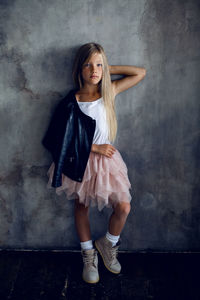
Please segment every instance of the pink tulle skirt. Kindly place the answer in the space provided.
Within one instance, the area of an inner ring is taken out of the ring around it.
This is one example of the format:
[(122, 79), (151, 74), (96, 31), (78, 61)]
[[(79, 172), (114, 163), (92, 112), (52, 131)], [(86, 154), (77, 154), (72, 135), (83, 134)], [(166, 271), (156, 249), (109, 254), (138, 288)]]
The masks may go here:
[[(91, 152), (90, 153), (88, 161), (82, 182), (78, 182), (70, 179), (70, 178), (63, 174), (62, 175), (62, 185), (56, 188), (56, 193), (59, 195), (65, 192), (68, 200), (75, 199), (79, 198), (79, 202), (85, 205), (85, 207), (92, 206), (97, 206), (100, 212), (105, 206), (108, 207), (116, 206), (120, 202), (126, 202), (130, 203), (132, 197), (131, 196), (129, 190), (132, 187), (128, 178), (127, 169), (126, 165), (121, 156), (117, 148), (111, 158), (105, 156), (97, 153)], [(49, 178), (47, 188), (52, 188), (51, 185), (55, 166), (53, 161), (47, 173)]]

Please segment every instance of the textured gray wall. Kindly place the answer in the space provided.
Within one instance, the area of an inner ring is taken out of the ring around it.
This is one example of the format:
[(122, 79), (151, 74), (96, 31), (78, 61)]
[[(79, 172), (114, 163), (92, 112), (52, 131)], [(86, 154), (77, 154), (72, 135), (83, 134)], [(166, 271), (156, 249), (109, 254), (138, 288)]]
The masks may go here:
[[(200, 209), (199, 203), (200, 135), (199, 93), (200, 53), (200, 8), (199, 1), (160, 0), (97, 0), (61, 0), (33, 1), (27, 0), (5, 1), (0, 0), (1, 23), (0, 38), (1, 49), (0, 86), (0, 248), (79, 249), (79, 243), (74, 226), (73, 201), (66, 200), (65, 195), (59, 196), (55, 194), (55, 190), (46, 190), (47, 178), (46, 173), (51, 162), (50, 154), (41, 146), (41, 141), (56, 103), (72, 88), (71, 69), (75, 51), (79, 45), (94, 40), (104, 46), (110, 64), (131, 64), (144, 67), (148, 70), (145, 79), (133, 88), (117, 96), (116, 103), (119, 126), (118, 136), (115, 144), (121, 153), (127, 165), (133, 190), (132, 209), (122, 234), (123, 243), (121, 249), (127, 250), (196, 250), (200, 248), (199, 227)], [(95, 207), (90, 212), (93, 239), (104, 233), (111, 210), (105, 208), (100, 214)]]

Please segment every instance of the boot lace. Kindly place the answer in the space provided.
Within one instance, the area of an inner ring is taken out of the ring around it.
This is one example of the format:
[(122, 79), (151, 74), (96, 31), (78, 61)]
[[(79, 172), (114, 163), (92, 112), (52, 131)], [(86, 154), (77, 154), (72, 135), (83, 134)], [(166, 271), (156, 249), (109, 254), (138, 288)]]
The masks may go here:
[(109, 251), (110, 249), (109, 253), (110, 255), (110, 259), (113, 261), (117, 260), (118, 252), (118, 248), (110, 248)]
[(85, 252), (83, 254), (83, 260), (84, 264), (92, 265), (96, 267), (95, 264), (95, 257), (96, 253), (95, 250), (93, 254)]

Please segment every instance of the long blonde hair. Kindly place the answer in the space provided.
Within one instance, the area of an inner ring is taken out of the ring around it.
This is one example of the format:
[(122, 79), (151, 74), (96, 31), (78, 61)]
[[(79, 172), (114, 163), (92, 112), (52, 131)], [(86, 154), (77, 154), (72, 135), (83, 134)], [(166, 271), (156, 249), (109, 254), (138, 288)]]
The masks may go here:
[(76, 86), (79, 90), (82, 86), (83, 88), (84, 82), (82, 76), (82, 67), (85, 62), (87, 62), (94, 53), (99, 53), (102, 55), (103, 63), (103, 71), (102, 78), (99, 84), (99, 89), (103, 98), (105, 108), (106, 112), (106, 117), (108, 125), (109, 131), (109, 139), (114, 142), (117, 132), (117, 121), (115, 109), (115, 100), (111, 82), (111, 78), (108, 64), (106, 56), (104, 50), (102, 46), (96, 43), (88, 43), (81, 46), (78, 51), (74, 62), (72, 76), (73, 74), (73, 79)]

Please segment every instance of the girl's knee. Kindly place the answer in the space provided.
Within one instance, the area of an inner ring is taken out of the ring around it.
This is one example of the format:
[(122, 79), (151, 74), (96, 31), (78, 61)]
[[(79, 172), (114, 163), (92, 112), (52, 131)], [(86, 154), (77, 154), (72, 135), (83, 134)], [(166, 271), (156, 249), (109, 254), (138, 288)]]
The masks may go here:
[(122, 202), (118, 204), (117, 205), (114, 209), (115, 212), (119, 215), (128, 216), (130, 212), (131, 208), (131, 207), (130, 203)]
[(89, 210), (89, 207), (85, 207), (85, 205), (79, 202), (79, 199), (76, 199), (75, 202), (75, 206), (74, 204), (75, 208), (75, 211), (79, 213), (80, 214), (88, 214)]

